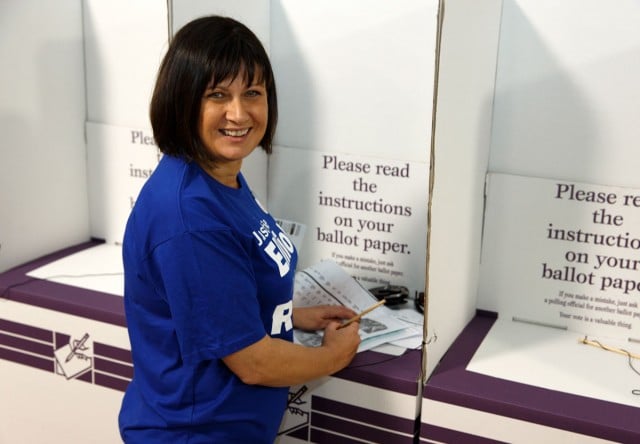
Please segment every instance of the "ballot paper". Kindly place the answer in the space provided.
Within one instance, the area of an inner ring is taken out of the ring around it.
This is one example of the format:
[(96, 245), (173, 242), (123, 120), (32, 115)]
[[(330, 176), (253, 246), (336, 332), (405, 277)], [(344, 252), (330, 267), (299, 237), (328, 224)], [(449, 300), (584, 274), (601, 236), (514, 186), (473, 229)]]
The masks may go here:
[[(300, 307), (323, 305), (344, 305), (359, 313), (374, 305), (378, 300), (356, 280), (334, 261), (330, 260), (325, 260), (296, 273), (294, 286), (293, 307)], [(362, 341), (357, 351), (364, 351), (383, 344), (402, 339), (415, 335), (414, 326), (398, 318), (390, 308), (382, 306), (366, 314), (360, 321), (360, 334)], [(308, 346), (319, 346), (322, 342), (322, 331), (307, 332), (296, 329), (294, 333), (294, 342)]]

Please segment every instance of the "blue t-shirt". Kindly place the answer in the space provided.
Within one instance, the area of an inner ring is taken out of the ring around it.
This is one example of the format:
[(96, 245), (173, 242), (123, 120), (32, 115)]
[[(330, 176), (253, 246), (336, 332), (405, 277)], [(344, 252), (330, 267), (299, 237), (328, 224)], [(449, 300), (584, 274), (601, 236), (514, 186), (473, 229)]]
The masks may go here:
[(229, 188), (213, 179), (196, 163), (165, 155), (140, 193), (127, 223), (123, 246), (125, 278), (124, 302), (134, 366), (134, 376), (125, 393), (119, 417), (121, 434), (126, 443), (270, 443), (274, 440), (286, 406), (288, 389), (246, 385), (227, 368), (221, 359), (258, 341), (266, 335), (291, 341), (293, 280), (297, 257), (292, 243), (255, 199), (241, 174), (238, 189)]

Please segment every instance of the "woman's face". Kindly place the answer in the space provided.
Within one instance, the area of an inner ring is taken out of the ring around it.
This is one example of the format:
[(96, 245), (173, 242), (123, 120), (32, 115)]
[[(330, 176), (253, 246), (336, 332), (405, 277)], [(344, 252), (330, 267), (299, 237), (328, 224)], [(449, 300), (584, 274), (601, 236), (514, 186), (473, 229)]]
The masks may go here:
[(232, 164), (239, 163), (255, 149), (265, 134), (268, 117), (268, 110), (267, 91), (264, 83), (247, 85), (244, 80), (244, 72), (240, 72), (233, 80), (226, 79), (218, 83), (215, 88), (209, 87), (205, 90), (201, 104), (199, 124), (199, 134), (201, 139), (216, 167), (222, 167), (226, 164)]

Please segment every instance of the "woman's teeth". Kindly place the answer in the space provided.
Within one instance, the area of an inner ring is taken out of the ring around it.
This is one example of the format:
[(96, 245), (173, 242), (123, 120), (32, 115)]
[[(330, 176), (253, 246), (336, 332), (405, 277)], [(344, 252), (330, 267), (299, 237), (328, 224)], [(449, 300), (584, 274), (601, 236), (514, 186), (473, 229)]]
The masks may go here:
[(250, 129), (246, 128), (248, 129), (236, 130), (232, 130), (222, 129), (221, 131), (224, 135), (234, 137), (240, 137), (246, 135)]

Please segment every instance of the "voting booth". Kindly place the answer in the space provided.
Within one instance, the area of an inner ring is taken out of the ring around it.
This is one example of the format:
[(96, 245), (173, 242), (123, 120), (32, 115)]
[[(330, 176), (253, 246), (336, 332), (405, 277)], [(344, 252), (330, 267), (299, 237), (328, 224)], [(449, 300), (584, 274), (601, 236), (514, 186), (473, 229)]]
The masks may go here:
[[(420, 442), (639, 442), (638, 353), (638, 206), (638, 127), (631, 123), (639, 118), (637, 77), (640, 69), (638, 54), (640, 36), (634, 24), (640, 17), (640, 4), (634, 2), (504, 0), (503, 4), (489, 152), (459, 154), (455, 162), (477, 164), (473, 156), (488, 160), (481, 179), (471, 182), (456, 174), (457, 187), (473, 190), (476, 199), (487, 200), (483, 217), (465, 218), (462, 231), (447, 230), (453, 218), (443, 218), (440, 210), (456, 192), (437, 176), (433, 205), (431, 267), (431, 302), (465, 299), (463, 291), (452, 291), (449, 281), (461, 265), (471, 262), (478, 273), (477, 286), (466, 293), (477, 311), (431, 374), (423, 393)], [(476, 228), (469, 241), (483, 247), (473, 258), (449, 249), (449, 240)], [(444, 96), (449, 75), (443, 60), (440, 81), (441, 103), (446, 103)], [(437, 143), (437, 167), (449, 156), (447, 148)], [(448, 313), (429, 314), (429, 324), (444, 322)]]
[[(598, 0), (435, 0), (369, 1), (221, 0), (127, 1), (66, 0), (47, 5), (29, 1), (10, 1), (2, 4), (0, 53), (7, 62), (0, 87), (0, 170), (3, 180), (0, 195), (0, 309), (0, 442), (119, 442), (117, 415), (124, 390), (133, 373), (122, 302), (120, 247), (124, 223), (139, 190), (161, 158), (148, 125), (148, 104), (157, 69), (172, 33), (195, 16), (225, 14), (246, 23), (263, 42), (271, 58), (278, 87), (280, 117), (272, 156), (257, 150), (242, 166), (256, 196), (299, 239), (300, 268), (331, 258), (368, 288), (390, 283), (407, 287), (409, 298), (403, 308), (421, 333), (359, 354), (348, 368), (330, 377), (292, 388), (278, 442), (637, 442), (639, 437), (637, 384), (639, 261), (638, 207), (640, 203), (639, 157), (633, 149), (638, 139), (639, 5), (633, 0), (608, 3)], [(424, 316), (413, 308), (415, 299), (424, 300)]]

